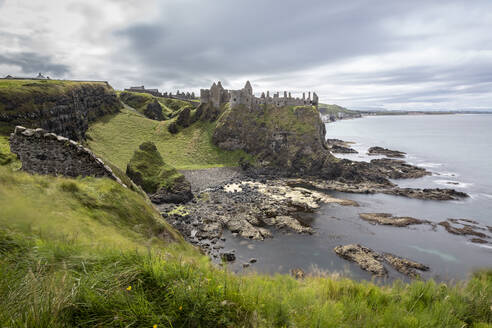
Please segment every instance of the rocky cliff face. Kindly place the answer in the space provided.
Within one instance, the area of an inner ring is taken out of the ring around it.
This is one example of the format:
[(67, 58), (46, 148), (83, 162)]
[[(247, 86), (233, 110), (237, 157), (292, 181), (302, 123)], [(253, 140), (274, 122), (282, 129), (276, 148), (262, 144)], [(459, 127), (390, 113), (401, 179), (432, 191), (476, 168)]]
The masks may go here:
[(45, 84), (35, 83), (27, 83), (8, 89), (0, 89), (0, 121), (12, 126), (21, 125), (28, 127), (38, 127), (74, 140), (83, 140), (90, 122), (101, 116), (119, 111), (121, 104), (112, 88), (107, 83), (82, 83), (69, 82), (62, 84), (49, 83)]
[(10, 144), (11, 152), (17, 155), (22, 163), (22, 170), (30, 173), (39, 174), (60, 175), (72, 177), (84, 176), (103, 177), (107, 177), (112, 179), (123, 185), (121, 181), (105, 163), (88, 149), (76, 142), (41, 129), (28, 129), (18, 125), (10, 137)]
[(327, 149), (325, 138), (325, 127), (321, 120), (318, 110), (312, 106), (296, 106), (278, 107), (266, 104), (259, 109), (249, 109), (242, 105), (227, 109), (219, 117), (213, 139), (214, 143), (227, 150), (242, 149), (256, 156), (261, 166), (273, 168), (292, 174), (317, 174), (325, 168), (337, 161)]

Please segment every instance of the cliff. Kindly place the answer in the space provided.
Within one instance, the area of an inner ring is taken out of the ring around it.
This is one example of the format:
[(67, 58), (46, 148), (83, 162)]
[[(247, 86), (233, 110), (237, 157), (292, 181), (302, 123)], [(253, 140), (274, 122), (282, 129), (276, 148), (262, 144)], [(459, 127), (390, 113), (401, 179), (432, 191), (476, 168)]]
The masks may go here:
[(107, 177), (116, 181), (126, 187), (118, 177), (113, 172), (111, 168), (98, 158), (88, 149), (76, 142), (41, 129), (27, 129), (21, 126), (17, 126), (10, 137), (10, 148), (12, 153), (17, 155), (22, 164), (22, 170), (33, 174), (47, 174), (56, 176), (61, 175), (71, 177), (84, 177), (88, 176), (99, 177)]
[(40, 81), (26, 80), (0, 80), (0, 124), (8, 129), (13, 130), (13, 126), (20, 125), (33, 128), (41, 128), (74, 140), (84, 140), (89, 123), (102, 116), (120, 111), (121, 104), (111, 86), (103, 82), (83, 82), (44, 80)]
[(231, 150), (242, 149), (256, 157), (259, 164), (263, 167), (277, 169), (289, 174), (317, 174), (336, 160), (327, 149), (325, 138), (325, 127), (321, 120), (318, 110), (313, 106), (291, 106), (279, 107), (272, 105), (262, 105), (258, 108), (249, 108), (243, 105), (236, 105), (232, 109), (229, 105), (220, 116), (212, 140), (221, 148)]

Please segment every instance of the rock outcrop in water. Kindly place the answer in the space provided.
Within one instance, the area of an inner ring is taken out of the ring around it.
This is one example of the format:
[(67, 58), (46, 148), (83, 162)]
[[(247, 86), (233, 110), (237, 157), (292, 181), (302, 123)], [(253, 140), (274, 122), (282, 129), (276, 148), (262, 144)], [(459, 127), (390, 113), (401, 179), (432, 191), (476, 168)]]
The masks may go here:
[(373, 224), (389, 225), (399, 227), (404, 227), (410, 225), (429, 223), (429, 221), (418, 219), (411, 217), (397, 217), (392, 215), (388, 213), (359, 213), (360, 218)]
[(13, 126), (18, 125), (34, 128), (38, 127), (73, 140), (84, 140), (89, 123), (102, 116), (117, 112), (122, 106), (114, 91), (107, 83), (99, 82), (90, 83), (86, 82), (76, 82), (39, 81), (26, 83), (15, 88), (0, 88), (0, 121)]
[(356, 263), (364, 270), (370, 272), (375, 276), (382, 277), (387, 276), (388, 272), (386, 268), (384, 267), (383, 262), (384, 261), (391, 265), (395, 270), (412, 278), (418, 278), (420, 274), (415, 270), (428, 271), (430, 267), (389, 253), (383, 253), (381, 254), (369, 248), (356, 244), (351, 244), (343, 246), (338, 246), (334, 248), (335, 253), (343, 258)]
[(400, 151), (392, 150), (377, 146), (368, 149), (368, 155), (383, 155), (387, 157), (398, 158), (404, 158), (406, 154), (406, 153)]

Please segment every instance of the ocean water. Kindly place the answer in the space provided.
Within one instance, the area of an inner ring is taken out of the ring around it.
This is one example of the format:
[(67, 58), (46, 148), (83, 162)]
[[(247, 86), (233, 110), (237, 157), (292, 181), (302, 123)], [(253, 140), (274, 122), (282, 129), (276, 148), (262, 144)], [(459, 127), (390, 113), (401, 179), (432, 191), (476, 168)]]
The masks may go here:
[[(238, 260), (230, 268), (238, 272), (252, 270), (264, 273), (286, 273), (295, 268), (302, 268), (307, 271), (316, 270), (331, 273), (339, 273), (357, 279), (371, 279), (371, 275), (361, 269), (356, 265), (340, 258), (333, 251), (334, 246), (352, 243), (358, 243), (382, 252), (388, 252), (420, 262), (430, 266), (430, 271), (422, 274), (422, 278), (449, 281), (466, 278), (471, 272), (483, 268), (492, 268), (492, 244), (478, 244), (470, 242), (471, 236), (450, 235), (442, 226), (418, 225), (403, 228), (373, 225), (360, 219), (358, 213), (371, 212), (385, 212), (400, 216), (412, 216), (438, 223), (449, 218), (464, 218), (476, 220), (483, 227), (492, 226), (492, 115), (462, 115), (374, 116), (326, 124), (327, 138), (336, 138), (353, 142), (352, 147), (360, 153), (335, 156), (363, 161), (379, 157), (366, 155), (367, 149), (373, 145), (406, 152), (408, 162), (428, 169), (433, 175), (418, 179), (393, 181), (403, 187), (453, 188), (467, 193), (472, 197), (458, 201), (440, 201), (418, 200), (381, 194), (369, 195), (332, 192), (332, 196), (356, 200), (360, 207), (347, 207), (336, 205), (325, 205), (317, 213), (306, 215), (305, 219), (316, 231), (314, 235), (303, 235), (276, 233), (274, 238), (263, 241), (253, 241), (227, 236), (226, 248), (236, 249)], [(407, 280), (404, 276), (388, 267), (390, 276), (385, 281), (400, 279)], [(259, 261), (246, 270), (240, 265), (252, 257)], [(492, 236), (492, 232), (483, 229), (484, 234)]]

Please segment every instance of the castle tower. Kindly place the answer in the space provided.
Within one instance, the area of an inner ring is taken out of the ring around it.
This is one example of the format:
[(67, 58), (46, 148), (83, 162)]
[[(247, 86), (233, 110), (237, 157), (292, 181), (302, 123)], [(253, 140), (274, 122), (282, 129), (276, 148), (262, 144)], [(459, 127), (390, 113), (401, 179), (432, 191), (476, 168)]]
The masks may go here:
[(244, 89), (247, 93), (247, 94), (251, 95), (253, 94), (253, 90), (251, 85), (249, 81), (247, 81), (244, 87)]

